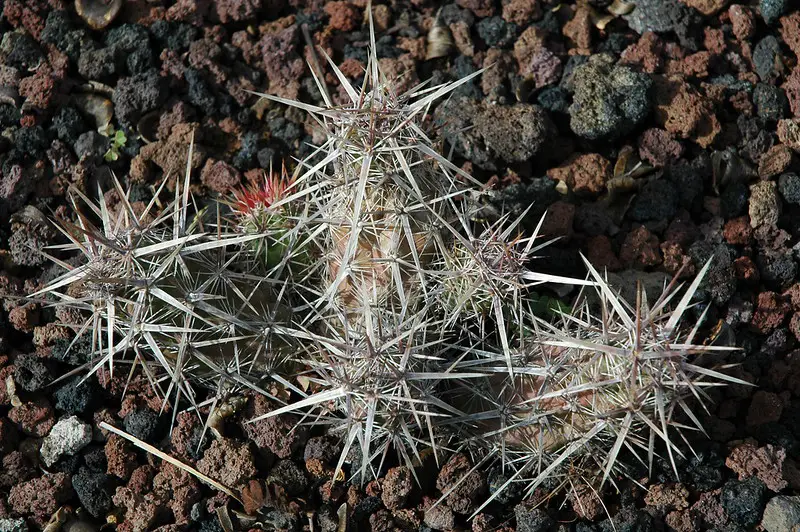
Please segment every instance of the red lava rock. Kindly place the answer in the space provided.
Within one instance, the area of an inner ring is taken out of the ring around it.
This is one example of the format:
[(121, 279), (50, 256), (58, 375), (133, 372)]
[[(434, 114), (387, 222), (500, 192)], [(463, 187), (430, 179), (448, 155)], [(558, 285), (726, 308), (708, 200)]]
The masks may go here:
[(593, 521), (601, 517), (604, 513), (604, 507), (602, 502), (598, 495), (596, 490), (582, 484), (580, 484), (570, 491), (569, 497), (573, 510), (579, 518), (589, 521)]
[(349, 2), (341, 1), (334, 1), (325, 3), (324, 10), (329, 17), (329, 26), (334, 30), (345, 32), (349, 32), (355, 30), (359, 25), (362, 18), (362, 14), (354, 5)]
[(70, 333), (63, 327), (53, 322), (40, 326), (33, 327), (33, 342), (37, 347), (50, 346), (57, 340), (71, 339)]
[(62, 7), (51, 7), (46, 0), (6, 0), (3, 9), (3, 17), (15, 28), (24, 28), (29, 33), (38, 41), (45, 26), (45, 19), (49, 9), (64, 9), (63, 2), (59, 1), (55, 4)]
[(562, 201), (557, 201), (548, 208), (540, 231), (540, 235), (552, 237), (562, 237), (568, 239), (573, 235), (573, 222), (576, 209), (575, 205)]
[(32, 401), (25, 401), (19, 406), (12, 408), (8, 414), (8, 418), (20, 426), (25, 434), (36, 437), (43, 437), (47, 435), (55, 424), (55, 418), (53, 409), (49, 402), (44, 398), (38, 398)]
[(706, 16), (711, 16), (723, 9), (728, 4), (730, 0), (679, 0), (683, 3), (699, 11)]
[(153, 479), (153, 489), (166, 499), (177, 524), (187, 524), (191, 522), (191, 507), (201, 499), (200, 483), (188, 472), (165, 461), (161, 463), (160, 471)]
[(63, 472), (48, 474), (11, 487), (8, 497), (8, 501), (15, 513), (22, 515), (31, 516), (44, 524), (63, 503), (67, 501), (72, 493), (69, 477)]
[(28, 333), (32, 332), (38, 324), (39, 318), (39, 313), (38, 306), (32, 303), (24, 305), (9, 310), (8, 319), (11, 324), (16, 330)]
[(152, 484), (155, 471), (154, 466), (146, 465), (138, 468), (132, 473), (131, 478), (127, 485), (118, 487), (112, 499), (115, 506), (125, 510), (123, 523), (117, 530), (125, 530), (135, 532), (143, 532), (156, 529), (159, 525), (165, 524), (169, 521), (170, 513), (166, 499), (153, 491)]
[(721, 489), (717, 489), (712, 491), (701, 493), (697, 502), (694, 503), (690, 509), (692, 514), (698, 518), (705, 527), (712, 529), (726, 530), (729, 524), (729, 520), (720, 500)]
[(664, 521), (670, 529), (676, 532), (694, 532), (699, 529), (699, 519), (689, 511), (671, 511), (664, 517)]
[(650, 487), (644, 498), (645, 503), (649, 506), (657, 508), (663, 512), (677, 510), (683, 510), (689, 508), (689, 492), (685, 485), (679, 483), (674, 484), (657, 484)]
[(742, 256), (734, 260), (732, 265), (735, 277), (740, 280), (752, 284), (757, 283), (760, 278), (760, 274), (756, 266), (750, 257)]
[(40, 471), (26, 454), (18, 450), (14, 450), (2, 458), (2, 468), (0, 468), (0, 487), (7, 489), (21, 484), (35, 477)]
[(165, 13), (166, 20), (173, 21), (184, 22), (199, 26), (202, 25), (203, 19), (207, 12), (213, 0), (177, 0), (177, 2), (168, 8)]
[(255, 466), (254, 457), (248, 443), (226, 438), (213, 441), (197, 464), (197, 469), (201, 472), (220, 482), (224, 485), (232, 488), (243, 485), (246, 481), (254, 477), (257, 471)]
[(800, 12), (795, 11), (780, 18), (780, 27), (779, 32), (784, 42), (792, 51), (796, 57), (800, 58)]
[(493, 0), (456, 0), (456, 4), (460, 7), (467, 9), (473, 12), (476, 16), (481, 18), (490, 17), (495, 14), (495, 8)]
[(436, 483), (436, 487), (440, 492), (444, 493), (451, 489), (457, 482), (461, 482), (445, 499), (446, 505), (455, 512), (461, 514), (467, 514), (474, 511), (479, 498), (487, 489), (486, 480), (483, 473), (478, 471), (471, 471), (472, 465), (468, 457), (461, 452), (452, 456), (440, 471)]
[(655, 77), (655, 118), (657, 123), (671, 133), (681, 138), (691, 139), (703, 148), (709, 147), (721, 131), (721, 126), (718, 120), (711, 100), (703, 96), (691, 85), (677, 78)]
[(398, 509), (404, 507), (412, 490), (414, 485), (414, 481), (410, 470), (406, 466), (401, 466), (390, 469), (383, 480), (381, 498), (385, 507), (391, 510)]
[(557, 181), (563, 181), (567, 184), (568, 188), (577, 194), (590, 195), (598, 195), (604, 190), (606, 181), (611, 178), (611, 163), (599, 154), (589, 153), (591, 154), (576, 154), (567, 159), (561, 166), (547, 170), (547, 177)]
[(215, 8), (217, 17), (221, 23), (225, 24), (231, 22), (240, 22), (255, 18), (262, 6), (264, 0), (214, 0), (212, 4)]
[(756, 28), (756, 24), (754, 15), (751, 9), (741, 4), (734, 4), (729, 8), (728, 13), (733, 29), (734, 34), (737, 39), (741, 41), (746, 41), (754, 36)]
[(410, 89), (419, 84), (419, 80), (416, 70), (416, 62), (410, 54), (404, 54), (396, 58), (387, 57), (379, 59), (379, 69), (386, 74), (386, 78), (394, 80), (396, 90), (401, 93)]
[(652, 74), (660, 71), (663, 65), (664, 42), (654, 33), (649, 31), (642, 34), (637, 42), (630, 45), (623, 51), (620, 57), (620, 63), (625, 64), (637, 65), (644, 72)]
[(52, 70), (47, 64), (42, 64), (32, 76), (24, 78), (20, 81), (19, 90), (20, 95), (26, 98), (26, 104), (38, 109), (43, 110), (48, 109), (57, 93), (55, 81)]
[(107, 474), (115, 476), (124, 480), (130, 479), (132, 472), (138, 467), (136, 453), (130, 448), (130, 444), (123, 438), (114, 434), (110, 434), (105, 445), (105, 454), (107, 461)]
[(704, 32), (704, 45), (706, 49), (714, 55), (719, 55), (724, 53), (726, 46), (725, 39), (725, 35), (722, 29), (717, 28), (705, 27)]
[(424, 523), (433, 530), (447, 531), (455, 529), (455, 516), (453, 510), (448, 506), (444, 504), (434, 506), (435, 499), (425, 496), (420, 506), (420, 510), (424, 512)]
[(766, 423), (779, 421), (783, 411), (784, 403), (777, 394), (758, 389), (753, 395), (746, 419), (747, 426), (750, 427)]
[(298, 38), (298, 28), (295, 24), (279, 31), (264, 34), (258, 42), (258, 48), (260, 52), (260, 58), (263, 63), (269, 82), (268, 92), (285, 98), (296, 99), (299, 92), (300, 86), (300, 79), (305, 72), (305, 64), (302, 58), (297, 54), (296, 49)]
[(795, 66), (781, 87), (784, 91), (789, 101), (790, 109), (795, 117), (800, 116), (800, 66)]
[(738, 474), (740, 481), (755, 476), (761, 480), (771, 491), (778, 492), (787, 487), (788, 483), (783, 477), (783, 467), (787, 452), (782, 448), (768, 444), (760, 448), (754, 441), (748, 441), (732, 449), (726, 461), (726, 466)]
[(169, 176), (174, 179), (185, 174), (187, 160), (189, 156), (189, 149), (193, 136), (195, 142), (189, 167), (194, 170), (198, 169), (206, 158), (204, 149), (198, 142), (202, 139), (194, 133), (199, 132), (199, 123), (184, 123), (173, 126), (167, 139), (144, 145), (140, 150), (138, 155), (133, 159), (131, 177), (136, 182), (145, 182), (148, 176), (139, 172), (133, 173), (134, 164), (141, 168), (147, 168), (147, 163), (151, 162), (160, 168), (165, 176)]
[(296, 426), (296, 420), (293, 416), (287, 415), (272, 417), (250, 423), (249, 421), (268, 412), (273, 409), (267, 399), (259, 393), (250, 397), (248, 404), (243, 413), (241, 426), (247, 438), (251, 441), (260, 449), (267, 449), (280, 458), (289, 458), (293, 452), (304, 444), (308, 436), (305, 428)]
[(625, 239), (620, 251), (620, 260), (627, 266), (633, 266), (641, 268), (660, 264), (662, 260), (659, 249), (659, 242), (657, 236), (653, 234), (644, 226), (639, 226), (629, 232)]
[(663, 255), (664, 269), (671, 275), (677, 275), (680, 271), (680, 278), (684, 278), (693, 277), (695, 273), (695, 268), (691, 258), (684, 253), (681, 245), (675, 242), (669, 241), (661, 243), (660, 248)]
[(502, 17), (505, 21), (513, 23), (520, 27), (525, 27), (534, 20), (538, 20), (542, 14), (541, 0), (511, 0), (503, 3), (502, 12)]
[(591, 53), (591, 37), (593, 25), (592, 20), (592, 11), (588, 5), (584, 4), (579, 4), (573, 17), (563, 26), (562, 31), (563, 35), (567, 37), (572, 44), (576, 52), (581, 55), (587, 55)]
[(241, 174), (231, 165), (223, 161), (217, 161), (209, 158), (202, 170), (201, 175), (201, 181), (210, 189), (220, 194), (226, 194), (241, 184)]
[(680, 158), (683, 153), (683, 147), (681, 143), (673, 139), (667, 131), (657, 128), (652, 128), (643, 132), (638, 141), (639, 151), (640, 157), (644, 159), (655, 166), (664, 166)]
[(612, 246), (611, 241), (606, 235), (598, 235), (588, 239), (586, 244), (587, 258), (592, 265), (600, 271), (608, 270), (609, 271), (617, 271), (622, 269), (622, 264), (614, 252)]
[(773, 330), (780, 325), (791, 308), (786, 298), (774, 292), (765, 291), (760, 293), (757, 300), (757, 306), (750, 324), (763, 334), (766, 334)]
[(758, 168), (759, 177), (764, 180), (771, 178), (787, 171), (792, 163), (793, 159), (792, 150), (787, 146), (780, 144), (772, 147), (760, 158)]
[(753, 229), (750, 224), (749, 218), (747, 215), (729, 220), (725, 225), (723, 231), (723, 237), (729, 244), (740, 245), (747, 245), (751, 243), (753, 235)]

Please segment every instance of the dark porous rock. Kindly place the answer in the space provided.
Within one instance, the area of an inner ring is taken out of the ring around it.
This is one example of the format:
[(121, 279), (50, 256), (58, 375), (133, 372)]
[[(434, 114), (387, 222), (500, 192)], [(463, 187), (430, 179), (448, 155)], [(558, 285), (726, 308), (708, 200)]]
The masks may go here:
[(772, 25), (779, 21), (781, 16), (786, 13), (791, 3), (789, 0), (759, 0), (759, 10), (762, 18), (768, 25)]
[(761, 80), (768, 83), (776, 80), (780, 73), (779, 69), (781, 64), (781, 55), (780, 44), (774, 35), (767, 35), (757, 43), (753, 50), (752, 54), (755, 70)]
[(763, 83), (759, 83), (756, 87), (753, 94), (753, 99), (759, 117), (768, 120), (777, 121), (784, 117), (787, 113), (789, 109), (789, 102), (783, 90), (779, 87)]
[(569, 109), (571, 129), (576, 135), (592, 140), (604, 139), (612, 140), (630, 132), (646, 118), (651, 109), (649, 93), (652, 82), (646, 74), (639, 73), (626, 66), (616, 65), (613, 56), (606, 54), (599, 54), (590, 57), (588, 62), (578, 67), (575, 71), (572, 82), (574, 89), (573, 102)]
[(151, 410), (145, 408), (133, 409), (123, 420), (125, 429), (128, 433), (146, 442), (155, 443), (155, 439), (159, 432), (161, 421), (158, 414)]
[(14, 365), (15, 369), (14, 382), (26, 391), (35, 391), (40, 389), (48, 384), (53, 380), (53, 376), (48, 366), (35, 354), (24, 354), (17, 357)]
[(677, 212), (679, 199), (678, 192), (673, 184), (667, 180), (659, 179), (646, 184), (635, 198), (629, 211), (628, 215), (632, 220), (642, 222), (649, 220), (671, 220)]
[(481, 19), (476, 26), (478, 34), (488, 47), (504, 48), (513, 43), (517, 33), (517, 29), (516, 24), (507, 22), (500, 17), (496, 16)]
[(287, 495), (294, 497), (304, 494), (308, 486), (308, 479), (305, 472), (293, 460), (280, 460), (270, 472), (267, 478), (267, 482), (278, 484), (286, 490)]
[(555, 525), (555, 521), (543, 510), (538, 508), (530, 508), (522, 504), (515, 506), (514, 512), (516, 519), (516, 528), (517, 532), (548, 532)]
[(781, 175), (778, 180), (780, 194), (781, 194), (786, 202), (797, 205), (800, 205), (800, 176), (793, 172), (789, 172)]
[(157, 108), (165, 102), (168, 96), (168, 89), (165, 79), (161, 77), (157, 70), (151, 69), (146, 72), (129, 77), (121, 78), (118, 82), (112, 99), (115, 107), (115, 113), (123, 123), (134, 125), (144, 114)]
[(84, 378), (81, 374), (66, 381), (58, 387), (54, 393), (55, 405), (56, 409), (71, 415), (86, 415), (91, 414), (91, 409), (97, 405), (102, 396), (103, 391), (94, 377), (85, 380), (81, 382)]
[(72, 486), (77, 494), (82, 506), (95, 518), (102, 518), (111, 508), (112, 501), (111, 496), (112, 487), (109, 476), (104, 473), (95, 472), (86, 467), (81, 467), (76, 474), (72, 476)]
[(754, 476), (742, 481), (730, 480), (722, 487), (721, 500), (722, 505), (730, 519), (741, 526), (747, 528), (753, 527), (760, 522), (765, 504), (766, 487), (762, 481)]

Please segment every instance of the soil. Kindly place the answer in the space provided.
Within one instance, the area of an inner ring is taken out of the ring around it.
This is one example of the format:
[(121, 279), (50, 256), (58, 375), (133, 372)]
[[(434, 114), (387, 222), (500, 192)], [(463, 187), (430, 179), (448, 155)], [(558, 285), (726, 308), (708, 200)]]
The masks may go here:
[[(305, 60), (312, 58), (302, 27), (353, 82), (362, 80), (368, 42), (366, 0), (129, 0), (103, 29), (93, 29), (67, 0), (0, 0), (0, 380), (0, 531), (46, 530), (196, 531), (249, 530), (450, 530), (547, 532), (744, 530), (789, 531), (800, 523), (800, 318), (800, 11), (790, 0), (636, 0), (633, 11), (611, 13), (609, 0), (454, 0), (372, 0), (381, 66), (408, 89), (421, 80), (447, 81), (486, 69), (432, 111), (431, 124), (457, 163), (495, 191), (498, 205), (518, 214), (531, 205), (530, 219), (550, 212), (542, 231), (560, 239), (540, 254), (539, 270), (583, 277), (580, 255), (622, 279), (658, 285), (678, 272), (689, 278), (712, 256), (716, 257), (698, 298), (706, 302), (708, 327), (742, 350), (731, 356), (736, 376), (754, 385), (710, 390), (714, 406), (701, 420), (708, 434), (695, 437), (676, 474), (667, 461), (657, 460), (650, 474), (599, 493), (578, 489), (567, 501), (538, 491), (528, 500), (511, 488), (472, 520), (470, 514), (507, 479), (501, 470), (474, 467), (469, 455), (423, 456), (417, 469), (388, 462), (378, 480), (365, 484), (334, 479), (341, 444), (318, 427), (296, 430), (292, 415), (245, 423), (272, 408), (266, 398), (253, 395), (215, 431), (205, 430), (197, 413), (176, 412), (154, 395), (144, 375), (97, 372), (82, 383), (79, 375), (52, 383), (88, 360), (85, 344), (67, 348), (72, 336), (54, 323), (70, 317), (24, 298), (61, 272), (40, 251), (63, 240), (45, 218), (70, 213), (66, 192), (71, 186), (88, 194), (112, 189), (112, 172), (133, 190), (134, 201), (148, 202), (156, 185), (183, 172), (193, 137), (192, 192), (198, 197), (221, 198), (262, 177), (264, 170), (307, 155), (315, 143), (313, 123), (295, 109), (262, 103), (250, 90), (316, 103), (322, 99)], [(122, 429), (233, 489), (242, 503), (99, 427), (101, 421)], [(438, 58), (426, 59), (429, 31), (442, 24), (453, 38)], [(338, 82), (328, 68), (325, 78), (336, 100)], [(126, 139), (114, 146), (109, 124)]]

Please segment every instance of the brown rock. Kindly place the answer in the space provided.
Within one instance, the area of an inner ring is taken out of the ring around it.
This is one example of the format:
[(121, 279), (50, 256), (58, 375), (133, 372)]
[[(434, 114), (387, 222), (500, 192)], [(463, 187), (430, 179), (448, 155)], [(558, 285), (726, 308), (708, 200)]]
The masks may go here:
[(532, 55), (530, 61), (527, 65), (522, 65), (520, 69), (520, 75), (526, 75), (534, 82), (534, 86), (538, 89), (557, 82), (561, 78), (562, 70), (562, 64), (560, 59), (547, 48), (542, 48)]
[(777, 394), (758, 389), (753, 395), (747, 417), (746, 422), (748, 427), (752, 427), (758, 425), (771, 422), (776, 422), (780, 420), (783, 411), (784, 403)]
[(758, 168), (758, 174), (761, 179), (769, 179), (787, 171), (793, 162), (793, 154), (790, 148), (785, 145), (780, 144), (772, 147), (760, 158)]
[(689, 256), (684, 253), (681, 245), (676, 242), (666, 241), (659, 246), (663, 255), (664, 270), (671, 275), (677, 275), (680, 271), (680, 278), (686, 278), (693, 277), (695, 273), (695, 269), (694, 264)]
[(349, 2), (343, 1), (330, 1), (325, 3), (324, 10), (329, 17), (329, 27), (334, 30), (345, 32), (349, 32), (355, 30), (358, 26), (363, 17), (357, 8)]
[(784, 42), (792, 51), (799, 60), (800, 58), (800, 11), (794, 11), (780, 18), (780, 27), (779, 32)]
[(107, 461), (107, 473), (122, 479), (127, 480), (138, 465), (137, 460), (136, 453), (130, 448), (130, 444), (123, 438), (114, 434), (110, 434), (105, 446), (105, 453)]
[(652, 128), (643, 132), (638, 141), (639, 151), (640, 157), (655, 166), (664, 166), (680, 158), (683, 153), (683, 147), (681, 143), (673, 139), (667, 131), (657, 128)]
[(468, 57), (472, 57), (475, 55), (474, 44), (472, 40), (469, 26), (463, 21), (457, 21), (450, 24), (449, 27), (451, 31), (456, 48), (462, 54)]
[(739, 481), (755, 476), (765, 483), (767, 487), (773, 491), (778, 492), (787, 487), (788, 483), (783, 477), (783, 467), (786, 456), (786, 450), (769, 444), (759, 448), (753, 441), (749, 441), (732, 449), (725, 462), (727, 466), (739, 475)]
[(511, 0), (503, 2), (502, 13), (502, 17), (505, 21), (513, 23), (520, 27), (525, 27), (534, 20), (538, 20), (542, 14), (541, 0)]
[(61, 505), (68, 500), (72, 492), (68, 476), (62, 472), (54, 474), (47, 474), (19, 484), (11, 488), (8, 497), (8, 501), (15, 513), (22, 515), (31, 516), (40, 521), (46, 522)]
[(487, 487), (485, 478), (483, 473), (479, 471), (471, 471), (472, 465), (468, 457), (461, 452), (452, 456), (448, 462), (441, 469), (436, 482), (436, 487), (440, 492), (445, 493), (458, 484), (445, 499), (447, 507), (460, 514), (467, 514), (474, 511), (479, 499), (485, 492)]
[[(300, 88), (300, 79), (304, 75), (306, 66), (302, 58), (298, 54), (296, 49), (299, 35), (299, 27), (294, 24), (286, 28), (263, 34), (257, 44), (263, 66), (269, 80), (268, 92), (285, 98), (296, 99)], [(327, 8), (331, 4), (325, 4)]]
[(796, 65), (793, 69), (782, 86), (783, 89), (789, 101), (790, 109), (795, 117), (800, 117), (800, 65)]
[(737, 279), (747, 283), (754, 284), (758, 282), (760, 278), (760, 274), (756, 266), (750, 257), (746, 256), (742, 256), (734, 260), (732, 266), (734, 275)]
[(644, 499), (646, 505), (657, 508), (662, 512), (687, 509), (689, 505), (688, 501), (689, 497), (689, 492), (685, 485), (679, 483), (674, 484), (657, 484), (650, 487)]
[(390, 469), (383, 480), (381, 498), (385, 507), (391, 510), (398, 509), (404, 507), (415, 483), (410, 470), (406, 466), (401, 466)]
[(602, 502), (596, 490), (579, 483), (575, 488), (571, 490), (569, 496), (573, 510), (578, 517), (590, 521), (594, 521), (603, 515), (605, 510)]
[(227, 194), (241, 184), (241, 174), (233, 167), (229, 164), (223, 161), (219, 161), (209, 158), (206, 163), (201, 173), (201, 181), (210, 189), (220, 194)]
[(599, 154), (589, 153), (591, 154), (574, 154), (560, 166), (547, 171), (547, 177), (557, 181), (564, 181), (570, 190), (577, 194), (592, 196), (598, 195), (604, 190), (606, 181), (611, 178), (611, 163)]
[(579, 55), (586, 55), (591, 53), (591, 37), (593, 24), (592, 23), (592, 12), (589, 6), (585, 4), (579, 4), (573, 17), (563, 26), (562, 31), (563, 35), (567, 37)]
[(297, 421), (292, 415), (285, 415), (266, 418), (254, 422), (250, 421), (265, 414), (273, 409), (267, 398), (260, 394), (254, 394), (250, 399), (243, 413), (241, 426), (247, 438), (251, 441), (260, 449), (267, 449), (280, 458), (289, 458), (294, 451), (301, 447), (308, 437), (305, 427), (297, 426)]
[(214, 440), (204, 454), (202, 459), (197, 462), (197, 469), (201, 472), (220, 482), (224, 485), (231, 488), (244, 485), (246, 481), (254, 477), (257, 471), (255, 466), (254, 457), (248, 443), (236, 441), (228, 438)]
[[(192, 506), (201, 500), (200, 484), (195, 477), (183, 469), (165, 461), (160, 463), (160, 469), (153, 479), (153, 488), (166, 502), (173, 514), (176, 524), (187, 524), (192, 521), (191, 514)], [(238, 463), (234, 462), (233, 467), (238, 467)]]
[(562, 201), (557, 201), (548, 208), (539, 235), (550, 237), (560, 237), (568, 239), (573, 235), (573, 222), (576, 209), (575, 205)]
[(620, 252), (620, 258), (625, 265), (631, 267), (643, 268), (656, 265), (662, 262), (659, 249), (659, 242), (657, 236), (653, 234), (644, 226), (639, 226), (629, 232), (625, 239)]
[(521, 69), (527, 68), (531, 63), (533, 56), (544, 48), (547, 37), (546, 32), (540, 28), (532, 25), (527, 28), (519, 37), (514, 44), (514, 49), (513, 54), (517, 62)]
[(729, 8), (728, 12), (733, 28), (734, 35), (741, 41), (746, 41), (754, 36), (756, 27), (755, 17), (751, 9), (741, 4), (734, 4)]
[(627, 64), (636, 65), (643, 71), (651, 74), (655, 73), (661, 69), (663, 64), (664, 43), (654, 32), (646, 32), (642, 34), (637, 42), (628, 46), (622, 53), (620, 59), (620, 63)]
[(476, 16), (481, 18), (490, 17), (495, 14), (495, 8), (493, 0), (457, 0), (456, 3), (460, 7), (471, 10)]
[(18, 424), (22, 429), (25, 434), (36, 437), (43, 437), (47, 435), (55, 424), (55, 418), (53, 409), (49, 402), (45, 398), (41, 397), (31, 401), (25, 401), (19, 406), (12, 408), (8, 413), (8, 418)]
[(782, 203), (777, 190), (777, 184), (773, 181), (760, 181), (750, 186), (751, 194), (748, 211), (751, 226), (755, 229), (761, 226), (775, 226), (779, 219), (782, 208)]
[(613, 251), (611, 241), (606, 235), (598, 235), (588, 239), (586, 244), (587, 258), (592, 265), (601, 272), (605, 270), (612, 271), (617, 271), (622, 269), (622, 264)]
[(657, 123), (671, 133), (681, 138), (691, 139), (703, 148), (710, 146), (721, 131), (721, 126), (716, 116), (715, 110), (711, 101), (697, 92), (696, 88), (677, 78), (655, 77), (655, 118)]
[(743, 216), (729, 220), (725, 225), (723, 231), (723, 237), (729, 244), (738, 245), (746, 245), (750, 244), (752, 240), (753, 232), (748, 216)]
[(800, 119), (783, 119), (778, 121), (777, 128), (778, 137), (782, 144), (786, 145), (796, 152), (800, 152)]
[(718, 12), (724, 8), (729, 2), (729, 0), (681, 0), (681, 2), (699, 11), (703, 14), (709, 16)]
[(509, 70), (512, 68), (514, 63), (513, 58), (508, 51), (497, 48), (490, 48), (486, 53), (483, 63), (484, 72), (481, 78), (481, 86), (482, 90), (485, 95), (490, 95), (499, 88), (503, 87), (506, 81)]
[(757, 300), (757, 306), (750, 324), (760, 332), (766, 334), (778, 327), (783, 321), (787, 313), (791, 311), (791, 307), (786, 298), (774, 292), (766, 291), (759, 293)]

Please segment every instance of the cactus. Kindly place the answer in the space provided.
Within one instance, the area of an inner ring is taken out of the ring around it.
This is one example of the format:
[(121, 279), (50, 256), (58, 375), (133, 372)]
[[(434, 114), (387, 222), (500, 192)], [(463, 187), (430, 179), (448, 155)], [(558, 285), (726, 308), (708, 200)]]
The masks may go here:
[[(285, 171), (228, 199), (229, 218), (194, 206), (189, 194), (189, 171), (176, 187), (174, 200), (156, 213), (156, 198), (141, 212), (133, 207), (118, 181), (119, 212), (112, 214), (101, 192), (97, 204), (76, 191), (75, 196), (91, 212), (84, 216), (75, 201), (78, 223), (60, 222), (70, 244), (61, 249), (81, 251), (85, 262), (77, 268), (53, 258), (70, 270), (36, 294), (87, 312), (86, 321), (74, 325), (78, 338), (90, 334), (96, 355), (91, 370), (121, 358), (140, 363), (156, 389), (194, 400), (194, 383), (214, 383), (220, 395), (248, 386), (265, 393), (265, 381), (284, 388), (275, 409), (260, 418), (300, 412), (304, 423), (324, 424), (344, 442), (336, 472), (351, 464), (350, 473), (364, 481), (378, 475), (391, 449), (411, 470), (428, 446), (436, 456), (463, 443), (490, 458), (497, 455), (511, 482), (527, 482), (529, 493), (550, 478), (572, 483), (571, 470), (600, 485), (619, 470), (621, 451), (644, 451), (652, 464), (656, 440), (662, 440), (670, 457), (681, 452), (669, 434), (686, 428), (676, 420), (679, 412), (703, 430), (688, 401), (704, 398), (703, 387), (739, 381), (692, 361), (693, 357), (719, 348), (693, 344), (698, 328), (686, 332), (679, 326), (707, 266), (673, 308), (677, 285), (673, 282), (651, 307), (642, 294), (634, 309), (617, 296), (589, 263), (590, 280), (560, 277), (530, 270), (534, 255), (550, 242), (538, 243), (538, 229), (526, 237), (520, 229), (523, 217), (482, 220), (479, 197), (487, 193), (474, 179), (446, 159), (424, 130), (424, 119), (432, 104), (475, 76), (399, 94), (378, 66), (373, 28), (363, 87), (354, 87), (328, 57), (349, 101), (335, 106), (319, 81), (324, 107), (263, 95), (267, 99), (308, 111), (325, 130), (326, 141), (298, 166), (290, 180)], [(599, 307), (584, 296), (575, 307), (556, 306), (557, 323), (551, 324), (533, 311), (541, 303), (533, 288), (545, 282), (567, 283), (597, 294)], [(161, 390), (164, 374), (170, 386)]]

